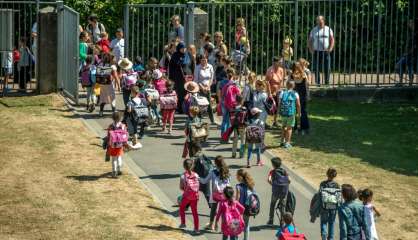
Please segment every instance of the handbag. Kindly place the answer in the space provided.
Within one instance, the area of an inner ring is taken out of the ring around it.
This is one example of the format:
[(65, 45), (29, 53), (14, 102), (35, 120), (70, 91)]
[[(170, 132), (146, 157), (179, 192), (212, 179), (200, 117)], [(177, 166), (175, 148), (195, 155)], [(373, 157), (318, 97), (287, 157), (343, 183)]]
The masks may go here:
[(208, 125), (207, 123), (203, 123), (199, 124), (192, 124), (190, 127), (191, 137), (193, 142), (197, 142), (206, 141), (207, 138), (209, 134), (209, 130)]

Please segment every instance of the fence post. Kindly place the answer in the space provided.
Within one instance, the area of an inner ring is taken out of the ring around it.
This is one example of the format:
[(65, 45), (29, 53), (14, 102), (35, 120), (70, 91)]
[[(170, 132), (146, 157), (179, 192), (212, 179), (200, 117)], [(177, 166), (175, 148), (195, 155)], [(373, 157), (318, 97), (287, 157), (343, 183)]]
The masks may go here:
[(195, 3), (193, 2), (188, 2), (187, 5), (187, 18), (186, 31), (186, 36), (185, 41), (187, 46), (188, 45), (194, 43), (194, 30), (195, 32), (194, 23), (194, 13)]
[(64, 87), (64, 80), (65, 74), (63, 74), (64, 68), (65, 68), (63, 59), (64, 57), (64, 47), (65, 47), (63, 43), (64, 39), (63, 38), (63, 25), (64, 27), (63, 18), (63, 9), (64, 5), (63, 1), (57, 1), (56, 3), (57, 19), (57, 34), (58, 32), (57, 41), (57, 72), (57, 87), (58, 91), (63, 91)]
[(124, 34), (124, 40), (125, 38), (124, 47), (124, 57), (127, 58), (132, 57), (130, 56), (129, 55), (129, 43), (130, 39), (129, 32), (129, 4), (125, 4), (124, 7), (124, 30), (123, 28)]
[(379, 87), (380, 81), (380, 50), (381, 30), (382, 17), (379, 9), (378, 22), (378, 38), (377, 55), (377, 70), (377, 84), (376, 82), (377, 87)]
[(211, 5), (211, 31), (212, 37), (215, 32), (215, 5), (216, 7), (215, 2), (216, 4), (215, 0), (212, 0), (210, 1)]
[(298, 59), (298, 10), (299, 12), (298, 5), (299, 5), (298, 0), (295, 0), (295, 20), (294, 25), (295, 23), (294, 32), (295, 30), (294, 39), (294, 59)]

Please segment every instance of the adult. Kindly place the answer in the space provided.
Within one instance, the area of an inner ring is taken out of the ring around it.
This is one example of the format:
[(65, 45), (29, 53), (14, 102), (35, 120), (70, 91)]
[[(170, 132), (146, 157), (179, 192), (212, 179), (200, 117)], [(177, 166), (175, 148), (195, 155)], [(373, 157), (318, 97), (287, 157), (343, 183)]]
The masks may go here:
[(105, 104), (111, 104), (112, 113), (116, 111), (116, 100), (114, 84), (118, 77), (117, 71), (117, 67), (116, 66), (112, 55), (108, 53), (103, 54), (103, 55), (101, 63), (99, 63), (97, 69), (102, 68), (100, 67), (106, 68), (110, 68), (112, 69), (111, 74), (111, 82), (106, 84), (100, 84), (100, 109), (99, 116), (103, 117), (103, 112)]
[(92, 43), (95, 43), (100, 40), (100, 34), (104, 32), (106, 32), (106, 30), (103, 24), (99, 22), (98, 23), (98, 19), (97, 15), (93, 14), (88, 17), (88, 25), (87, 25), (85, 30), (88, 32), (92, 41)]
[(119, 62), (125, 56), (124, 49), (124, 35), (123, 30), (122, 28), (118, 28), (116, 31), (116, 38), (112, 40), (110, 44), (110, 48), (112, 49), (112, 52), (115, 57), (116, 62)]
[(409, 77), (409, 85), (412, 85), (414, 78), (414, 70), (413, 70), (415, 67), (415, 71), (418, 71), (418, 18), (414, 20), (410, 20), (408, 25), (409, 27), (410, 32), (409, 37), (407, 41), (406, 48), (406, 52), (402, 58), (398, 61), (397, 66), (399, 73), (399, 83), (402, 84), (403, 82), (404, 69), (407, 68)]
[(223, 40), (224, 40), (223, 37), (224, 39), (222, 32), (215, 32), (214, 36), (215, 54), (219, 53), (217, 52), (222, 52), (223, 54), (228, 55), (228, 49), (226, 45)]
[(37, 61), (37, 55), (38, 51), (37, 50), (37, 41), (38, 37), (37, 28), (37, 22), (35, 22), (32, 27), (31, 31), (32, 45), (32, 51), (34, 58), (35, 61)]
[(365, 234), (365, 240), (370, 240), (370, 233), (367, 223), (364, 204), (357, 200), (357, 193), (355, 189), (352, 185), (348, 184), (342, 184), (342, 196), (345, 202), (338, 208), (340, 239), (349, 240), (360, 240), (364, 239), (361, 234)]
[(177, 42), (184, 42), (184, 28), (181, 24), (181, 20), (179, 15), (173, 15), (171, 19), (172, 30), (169, 34), (169, 42), (173, 40)]
[(204, 55), (199, 55), (197, 61), (199, 63), (195, 68), (193, 81), (197, 83), (199, 86), (201, 95), (207, 98), (208, 102), (209, 102), (208, 111), (209, 118), (212, 124), (214, 124), (214, 118), (211, 103), (211, 87), (215, 77), (214, 70), (213, 66), (209, 63), (208, 62), (208, 58)]
[(176, 48), (176, 52), (172, 56), (170, 60), (169, 67), (169, 79), (173, 80), (175, 84), (175, 88), (178, 95), (178, 112), (182, 113), (182, 107), (184, 99), (186, 93), (184, 89), (184, 85), (186, 81), (186, 79), (190, 81), (193, 77), (192, 66), (192, 61), (190, 57), (186, 52), (186, 47), (184, 43), (180, 42)]
[[(270, 90), (269, 94), (275, 98), (273, 99), (277, 99), (277, 95), (278, 93), (281, 89), (283, 85), (284, 80), (286, 76), (286, 70), (284, 66), (284, 64), (280, 59), (279, 57), (273, 57), (273, 62), (272, 66), (267, 69), (265, 76), (266, 82), (268, 85)], [(277, 122), (277, 116), (275, 113), (273, 121), (273, 126), (277, 125), (276, 120)]]
[(312, 29), (309, 35), (308, 46), (309, 50), (313, 56), (313, 66), (315, 73), (315, 80), (318, 85), (322, 84), (321, 83), (320, 75), (322, 70), (324, 76), (324, 82), (327, 86), (329, 83), (331, 62), (330, 59), (330, 53), (333, 51), (335, 43), (333, 31), (330, 27), (325, 25), (325, 18), (322, 16), (317, 16), (317, 26)]
[[(299, 95), (300, 102), (301, 106), (300, 129), (297, 130), (303, 135), (309, 133), (309, 129), (310, 127), (308, 115), (307, 110), (307, 104), (309, 97), (309, 84), (308, 77), (305, 72), (303, 67), (300, 62), (296, 62), (293, 66), (291, 78), (295, 81), (295, 90)], [(297, 126), (300, 124), (296, 124)]]

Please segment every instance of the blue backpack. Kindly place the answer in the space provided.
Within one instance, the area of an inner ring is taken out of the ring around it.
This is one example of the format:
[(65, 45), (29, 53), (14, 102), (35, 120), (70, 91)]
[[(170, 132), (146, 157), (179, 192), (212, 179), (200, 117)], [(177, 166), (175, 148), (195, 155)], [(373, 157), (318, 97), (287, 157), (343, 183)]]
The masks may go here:
[(285, 90), (280, 100), (280, 115), (285, 117), (294, 116), (296, 112), (296, 93), (292, 90)]
[(245, 214), (249, 216), (253, 216), (254, 217), (259, 214), (261, 206), (260, 200), (259, 196), (254, 192), (256, 191), (251, 191), (251, 190), (247, 188), (247, 189), (244, 207), (245, 207)]

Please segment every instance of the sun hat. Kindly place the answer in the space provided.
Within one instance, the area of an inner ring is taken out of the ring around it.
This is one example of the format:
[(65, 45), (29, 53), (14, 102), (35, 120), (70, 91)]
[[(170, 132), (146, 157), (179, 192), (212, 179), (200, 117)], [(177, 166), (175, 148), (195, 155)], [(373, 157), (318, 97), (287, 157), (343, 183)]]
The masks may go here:
[(260, 113), (263, 111), (260, 109), (255, 107), (253, 108), (252, 108), (250, 112), (251, 112), (252, 115), (257, 115), (255, 114)]
[(123, 59), (119, 60), (118, 65), (121, 69), (125, 70), (129, 70), (132, 69), (133, 63), (127, 58), (121, 58)]
[(191, 93), (195, 93), (199, 92), (199, 85), (196, 83), (192, 81), (187, 82), (184, 86), (185, 90)]
[(161, 71), (159, 69), (155, 69), (154, 71), (153, 69), (153, 73), (152, 75), (155, 80), (161, 79), (163, 75)]

